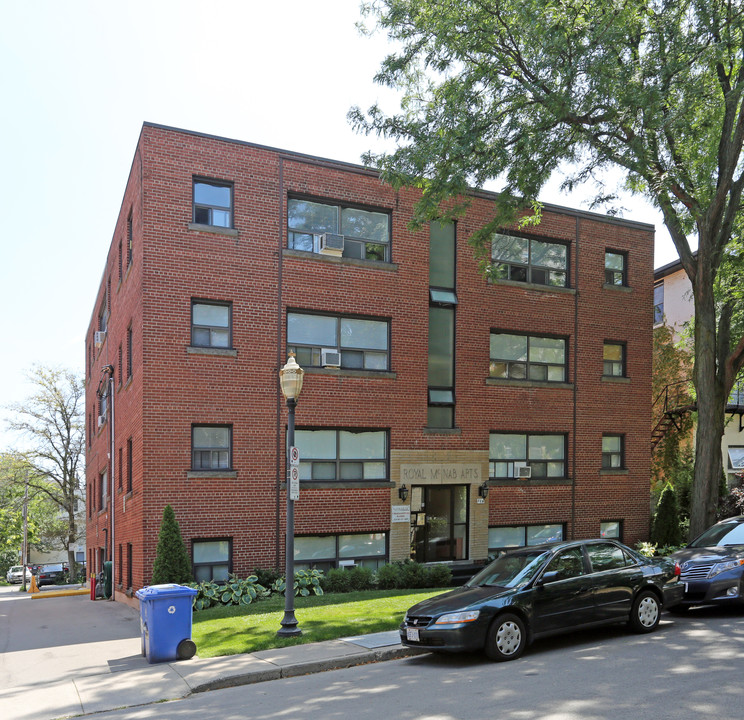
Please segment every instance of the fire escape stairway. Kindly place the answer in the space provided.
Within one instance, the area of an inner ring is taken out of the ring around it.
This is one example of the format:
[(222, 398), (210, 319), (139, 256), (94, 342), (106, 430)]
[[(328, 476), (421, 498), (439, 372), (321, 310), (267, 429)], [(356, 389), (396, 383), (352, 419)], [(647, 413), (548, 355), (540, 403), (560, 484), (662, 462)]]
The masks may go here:
[(659, 394), (653, 404), (653, 417), (658, 418), (651, 433), (651, 446), (652, 452), (673, 428), (678, 431), (681, 429), (680, 422), (686, 415), (696, 409), (696, 404), (689, 391), (690, 383), (689, 379), (666, 385)]

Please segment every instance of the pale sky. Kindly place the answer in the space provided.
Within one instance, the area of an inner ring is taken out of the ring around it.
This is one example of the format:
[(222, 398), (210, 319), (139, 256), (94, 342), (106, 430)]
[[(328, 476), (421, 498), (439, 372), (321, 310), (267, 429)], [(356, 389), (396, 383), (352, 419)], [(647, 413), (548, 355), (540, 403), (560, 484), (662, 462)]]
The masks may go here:
[[(0, 193), (4, 209), (0, 223), (0, 295), (5, 339), (0, 347), (0, 452), (16, 444), (16, 438), (5, 431), (6, 406), (30, 395), (25, 375), (33, 364), (67, 367), (83, 374), (84, 340), (142, 122), (147, 121), (354, 163), (366, 149), (380, 147), (378, 139), (355, 134), (345, 117), (352, 104), (366, 108), (378, 100), (394, 111), (394, 94), (372, 82), (387, 48), (384, 36), (361, 37), (354, 26), (359, 18), (358, 0), (282, 0), (273, 4), (248, 0), (129, 0), (120, 3), (85, 0), (0, 1), (0, 74), (2, 166)], [(627, 199), (625, 217), (657, 225), (656, 267), (676, 259), (676, 254), (655, 210), (636, 198)], [(590, 188), (561, 196), (557, 179), (540, 197), (545, 202), (586, 209)]]

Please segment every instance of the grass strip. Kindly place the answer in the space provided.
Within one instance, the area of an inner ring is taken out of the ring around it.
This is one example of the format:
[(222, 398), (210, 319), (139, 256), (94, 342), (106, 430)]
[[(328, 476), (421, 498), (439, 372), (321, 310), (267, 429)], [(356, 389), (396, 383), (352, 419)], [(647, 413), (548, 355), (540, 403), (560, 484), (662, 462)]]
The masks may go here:
[(278, 596), (244, 606), (219, 606), (193, 613), (192, 638), (196, 644), (199, 657), (214, 657), (290, 646), (397, 629), (407, 609), (419, 601), (444, 592), (446, 589), (369, 591), (295, 598), (295, 615), (303, 634), (295, 638), (280, 638), (276, 635), (284, 612), (284, 597)]

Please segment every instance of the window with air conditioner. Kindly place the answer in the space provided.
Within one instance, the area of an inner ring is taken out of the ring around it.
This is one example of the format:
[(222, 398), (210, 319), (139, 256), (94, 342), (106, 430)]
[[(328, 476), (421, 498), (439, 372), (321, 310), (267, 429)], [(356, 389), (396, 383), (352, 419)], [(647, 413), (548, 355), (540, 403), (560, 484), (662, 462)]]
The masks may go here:
[(315, 253), (329, 252), (340, 253), (343, 257), (386, 262), (390, 262), (390, 211), (364, 208), (324, 201), (298, 198), (288, 198), (288, 248)]
[(288, 352), (294, 352), (299, 365), (303, 367), (340, 367), (346, 369), (377, 371), (387, 371), (389, 367), (389, 321), (362, 317), (353, 317), (297, 312), (289, 312), (287, 316), (287, 342)]
[(520, 468), (529, 468), (529, 477), (533, 479), (565, 478), (566, 461), (566, 434), (541, 434), (503, 433), (491, 432), (489, 439), (489, 478), (505, 480), (524, 477), (524, 469), (520, 477)]

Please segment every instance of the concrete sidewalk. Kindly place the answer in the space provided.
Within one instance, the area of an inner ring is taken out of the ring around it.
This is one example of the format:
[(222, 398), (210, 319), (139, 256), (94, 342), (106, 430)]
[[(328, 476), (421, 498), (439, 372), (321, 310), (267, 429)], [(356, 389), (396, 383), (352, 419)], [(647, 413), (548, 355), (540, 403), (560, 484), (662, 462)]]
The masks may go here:
[[(400, 646), (397, 631), (359, 636), (254, 653), (207, 659), (196, 658), (171, 663), (149, 664), (142, 655), (138, 613), (124, 604), (101, 601), (94, 602), (82, 597), (63, 597), (40, 603), (30, 603), (28, 597), (9, 597), (8, 593), (1, 593), (0, 599), (0, 717), (4, 720), (48, 720), (182, 698), (192, 693), (266, 681), (410, 656), (422, 652)], [(47, 626), (31, 626), (25, 623), (40, 619), (48, 620)]]

